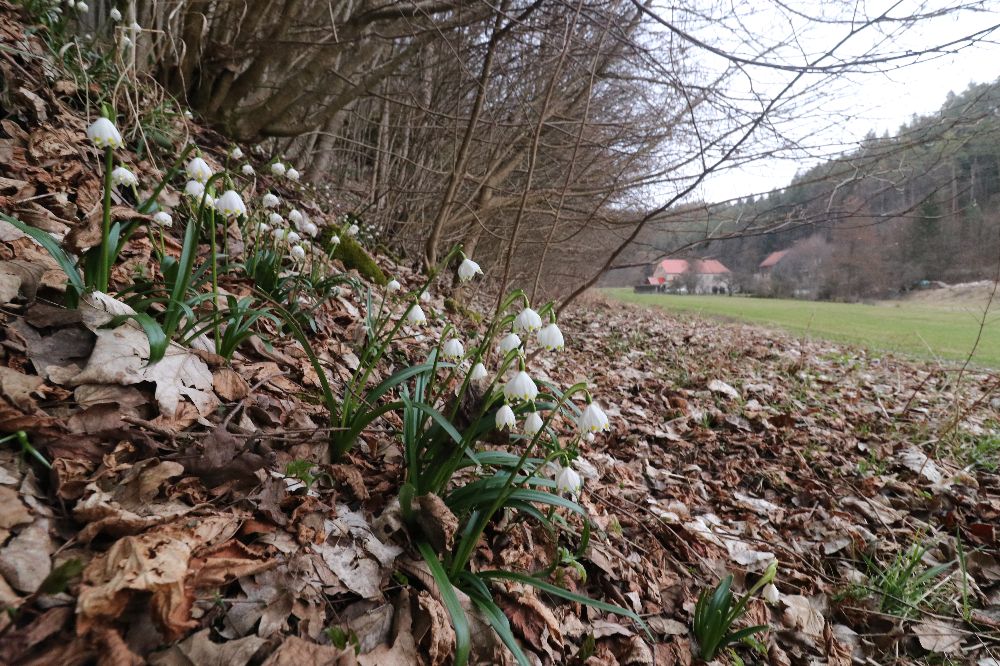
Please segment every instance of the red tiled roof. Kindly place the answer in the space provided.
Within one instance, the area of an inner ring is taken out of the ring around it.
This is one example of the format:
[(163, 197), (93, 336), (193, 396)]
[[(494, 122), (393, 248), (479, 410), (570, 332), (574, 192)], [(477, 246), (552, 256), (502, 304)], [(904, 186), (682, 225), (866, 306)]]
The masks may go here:
[(648, 284), (653, 285), (660, 285), (665, 283), (665, 277), (647, 277)]
[[(691, 266), (691, 262), (681, 259), (668, 259), (660, 262), (654, 272), (654, 276), (679, 275), (688, 271)], [(731, 272), (719, 260), (709, 259), (705, 260), (696, 260), (693, 262), (695, 266), (695, 272), (700, 275), (727, 274)]]
[(771, 268), (781, 261), (781, 260), (789, 251), (788, 249), (774, 252), (767, 256), (759, 265), (760, 268)]

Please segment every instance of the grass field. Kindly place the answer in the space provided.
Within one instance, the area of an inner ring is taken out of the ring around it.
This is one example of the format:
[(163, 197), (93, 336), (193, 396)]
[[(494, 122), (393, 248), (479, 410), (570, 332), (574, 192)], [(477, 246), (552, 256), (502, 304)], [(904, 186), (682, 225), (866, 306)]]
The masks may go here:
[[(966, 303), (959, 304), (894, 301), (871, 305), (741, 297), (652, 294), (634, 294), (631, 289), (605, 289), (604, 293), (628, 302), (660, 307), (668, 311), (682, 311), (740, 320), (783, 329), (802, 335), (859, 345), (876, 350), (899, 352), (926, 359), (936, 358), (960, 361), (967, 357), (979, 332), (983, 306)], [(995, 304), (987, 320), (973, 362), (979, 366), (1000, 367), (1000, 304)]]

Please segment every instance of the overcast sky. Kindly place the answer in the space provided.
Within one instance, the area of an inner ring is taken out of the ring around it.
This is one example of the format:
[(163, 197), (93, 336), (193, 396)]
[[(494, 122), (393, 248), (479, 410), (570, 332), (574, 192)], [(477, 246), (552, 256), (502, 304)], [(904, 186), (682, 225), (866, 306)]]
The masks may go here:
[[(819, 106), (803, 110), (803, 119), (784, 124), (783, 131), (811, 146), (826, 146), (809, 152), (831, 154), (849, 147), (871, 130), (893, 134), (915, 114), (930, 114), (941, 107), (949, 91), (959, 93), (970, 84), (994, 81), (1000, 76), (1000, 34), (995, 33), (988, 38), (953, 55), (938, 56), (901, 68), (879, 73), (854, 74), (829, 87), (827, 98)], [(794, 159), (773, 159), (710, 176), (701, 188), (701, 197), (709, 202), (763, 192), (787, 185), (796, 172), (816, 163), (816, 159), (801, 154)], [(916, 50), (975, 32), (1000, 23), (1000, 0), (988, 0), (981, 5), (985, 11), (972, 12), (926, 21), (879, 47), (880, 51)], [(851, 26), (840, 25), (792, 25), (794, 19), (773, 9), (757, 10), (762, 4), (751, 6), (750, 22), (763, 26), (777, 38), (785, 30), (799, 34), (798, 52), (786, 54), (788, 62), (819, 52), (841, 38)], [(757, 92), (779, 90), (795, 74), (770, 70), (755, 70), (747, 77), (736, 77), (732, 84), (737, 94), (749, 89), (748, 77)], [(871, 15), (888, 3), (875, 0), (863, 3), (863, 11)], [(704, 54), (703, 61), (708, 67), (720, 65), (711, 54)], [(931, 1), (930, 8), (952, 6), (954, 1)], [(712, 39), (711, 28), (707, 25), (697, 36)], [(821, 2), (811, 2), (802, 6), (814, 12)], [(856, 47), (865, 50), (872, 45), (861, 43)], [(715, 35), (717, 44), (726, 40)]]

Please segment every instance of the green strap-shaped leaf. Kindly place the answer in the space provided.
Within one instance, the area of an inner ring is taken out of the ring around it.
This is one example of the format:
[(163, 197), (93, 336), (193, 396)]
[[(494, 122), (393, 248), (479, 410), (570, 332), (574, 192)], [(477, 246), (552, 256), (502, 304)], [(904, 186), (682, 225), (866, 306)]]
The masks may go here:
[(84, 283), (75, 263), (50, 234), (40, 229), (27, 225), (19, 220), (6, 214), (0, 213), (0, 218), (9, 223), (36, 241), (46, 249), (66, 274), (71, 287), (75, 290), (77, 297), (83, 294), (86, 290)]
[(428, 542), (420, 542), (416, 545), (428, 566), (437, 585), (443, 602), (451, 617), (456, 636), (456, 646), (454, 660), (454, 666), (466, 666), (471, 647), (470, 630), (467, 616), (455, 592), (455, 588), (444, 569), (434, 550)]
[(150, 351), (149, 364), (156, 363), (164, 357), (169, 342), (162, 327), (149, 315), (145, 313), (135, 313), (133, 314), (117, 316), (109, 322), (109, 326), (115, 326), (120, 325), (123, 321), (131, 319), (138, 323), (146, 335), (149, 343)]

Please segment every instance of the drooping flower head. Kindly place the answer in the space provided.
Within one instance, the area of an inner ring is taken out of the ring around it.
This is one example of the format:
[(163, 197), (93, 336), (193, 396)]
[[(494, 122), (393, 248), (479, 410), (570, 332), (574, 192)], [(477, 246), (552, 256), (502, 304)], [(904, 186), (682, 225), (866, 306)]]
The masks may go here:
[(242, 165), (241, 172), (246, 176), (252, 176), (256, 173), (252, 165), (248, 163)]
[(392, 279), (387, 283), (386, 288), (387, 293), (393, 293), (401, 289), (401, 285), (396, 279)]
[(195, 157), (189, 161), (185, 168), (189, 178), (204, 184), (211, 178), (213, 174), (212, 170), (205, 160), (200, 157)]
[(541, 415), (536, 411), (529, 413), (524, 422), (524, 433), (530, 436), (533, 436), (541, 430), (544, 424)]
[(223, 195), (216, 200), (216, 209), (226, 217), (240, 217), (247, 215), (247, 209), (242, 199), (238, 193), (232, 190), (227, 190)]
[(451, 338), (446, 341), (442, 347), (442, 355), (445, 359), (452, 360), (461, 359), (464, 355), (465, 351), (462, 342), (456, 338)]
[(545, 349), (549, 351), (564, 349), (564, 338), (558, 326), (553, 322), (541, 328), (537, 334), (538, 343)]
[(273, 208), (279, 205), (279, 198), (275, 195), (269, 192), (262, 196), (262, 205), (266, 208)]
[(275, 212), (271, 212), (268, 217), (270, 224), (275, 227), (283, 225), (284, 221), (281, 215)]
[(579, 419), (579, 424), (580, 430), (584, 433), (594, 433), (609, 430), (610, 426), (608, 417), (597, 402), (593, 401), (588, 404), (583, 411)]
[(116, 8), (112, 8), (109, 13), (110, 18), (115, 22), (120, 22), (122, 19), (122, 15), (120, 11)]
[(280, 162), (276, 162), (270, 165), (270, 169), (271, 173), (275, 176), (282, 176), (286, 173), (286, 169), (285, 165)]
[(419, 299), (423, 302), (430, 302), (431, 298), (431, 294), (427, 291), (423, 291), (420, 295)]
[(339, 236), (335, 235), (334, 235), (330, 238), (329, 242), (331, 246), (334, 246), (339, 245), (340, 241)]
[(286, 239), (287, 239), (289, 243), (296, 243), (301, 240), (301, 236), (297, 232), (289, 230), (286, 235)]
[(541, 317), (532, 309), (529, 307), (522, 310), (516, 317), (513, 324), (513, 328), (515, 332), (533, 332), (539, 330), (542, 325)]
[(415, 325), (420, 325), (426, 322), (426, 317), (421, 307), (417, 304), (413, 304), (407, 312), (406, 316), (408, 323)]
[(477, 274), (484, 274), (479, 264), (468, 258), (464, 258), (457, 271), (458, 276), (461, 282), (468, 282)]
[(556, 477), (556, 489), (557, 493), (561, 493), (565, 492), (575, 496), (582, 489), (583, 481), (579, 474), (571, 467), (562, 467)]
[(483, 363), (480, 362), (475, 364), (472, 368), (469, 374), (469, 379), (472, 381), (480, 381), (487, 378), (488, 372)]
[(299, 245), (292, 245), (290, 252), (293, 257), (298, 260), (302, 260), (306, 257), (306, 253), (303, 247)]
[(114, 185), (123, 185), (129, 187), (133, 187), (138, 185), (138, 179), (131, 171), (123, 166), (118, 166), (113, 169), (112, 174), (112, 181)]
[(529, 375), (524, 370), (520, 370), (510, 379), (504, 387), (503, 392), (507, 400), (513, 400), (517, 399), (527, 401), (534, 400), (538, 394), (538, 390), (536, 385)]
[(504, 404), (496, 413), (495, 421), (497, 429), (502, 430), (505, 428), (509, 429), (513, 429), (516, 422), (514, 413), (510, 405)]
[(347, 231), (348, 236), (354, 237), (358, 235), (359, 231), (359, 226), (356, 224), (352, 224)]
[(301, 225), (304, 219), (303, 215), (300, 211), (296, 209), (291, 209), (288, 214), (288, 219), (297, 226)]
[(511, 351), (520, 347), (522, 343), (521, 339), (514, 333), (510, 333), (501, 339), (498, 346), (501, 354), (506, 355)]
[(87, 131), (87, 135), (96, 147), (104, 149), (111, 148), (115, 149), (123, 147), (124, 143), (121, 135), (110, 119), (104, 117), (100, 117), (91, 124)]
[(239, 160), (243, 158), (244, 154), (240, 147), (236, 146), (230, 153), (230, 156), (235, 160)]
[(286, 176), (293, 181), (298, 181), (300, 177), (299, 172), (294, 168), (288, 168), (286, 172)]
[(153, 221), (157, 224), (162, 227), (168, 228), (172, 226), (172, 218), (170, 214), (164, 211), (159, 211), (153, 215)]
[(200, 199), (205, 192), (205, 188), (203, 184), (196, 180), (189, 180), (185, 186), (185, 194), (194, 199)]

